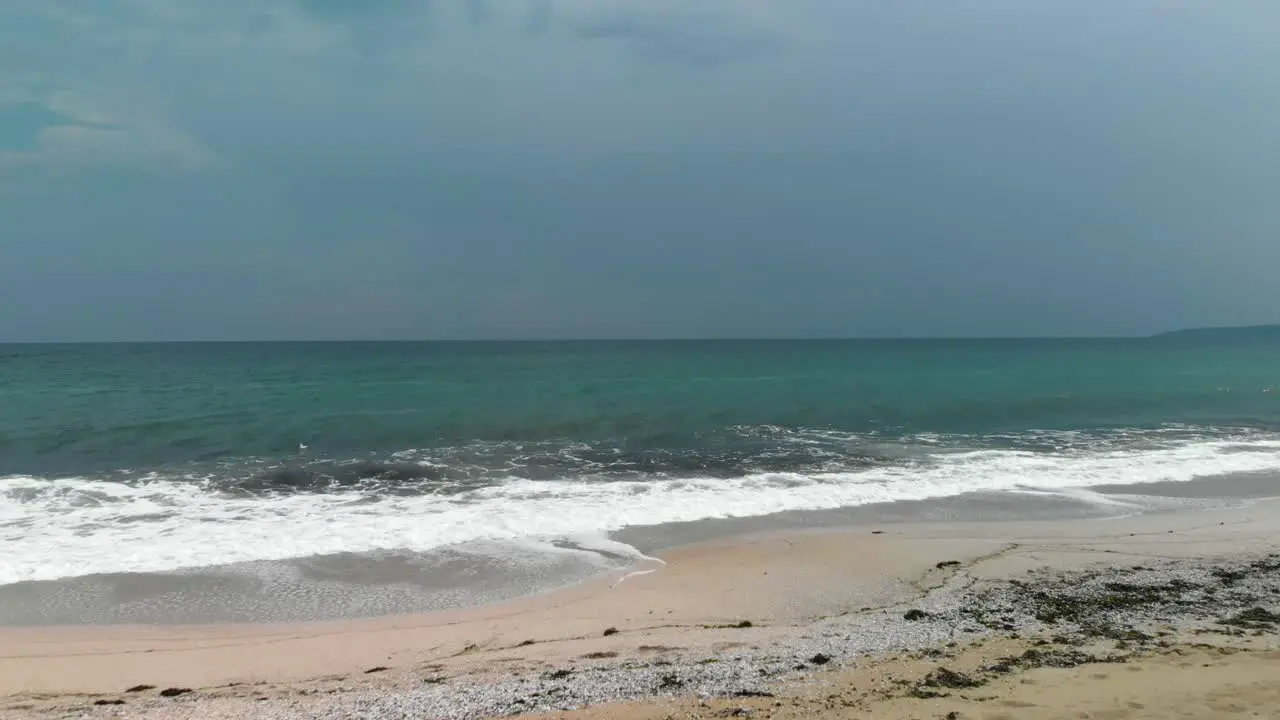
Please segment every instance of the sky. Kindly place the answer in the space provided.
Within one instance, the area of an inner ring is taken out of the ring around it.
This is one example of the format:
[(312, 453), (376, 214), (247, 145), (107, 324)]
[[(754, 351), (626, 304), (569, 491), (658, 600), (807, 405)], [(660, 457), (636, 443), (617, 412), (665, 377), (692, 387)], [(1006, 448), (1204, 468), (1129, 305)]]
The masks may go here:
[(0, 4), (0, 342), (202, 340), (1116, 335), (1150, 333), (1179, 327), (1280, 322), (1280, 8), (1272, 0), (277, 0), (12, 0)]

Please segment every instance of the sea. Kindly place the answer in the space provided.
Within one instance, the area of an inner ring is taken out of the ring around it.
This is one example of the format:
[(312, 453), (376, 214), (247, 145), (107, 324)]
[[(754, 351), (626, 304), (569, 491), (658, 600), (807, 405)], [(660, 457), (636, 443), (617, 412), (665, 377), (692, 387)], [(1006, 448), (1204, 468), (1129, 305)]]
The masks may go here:
[[(0, 345), (0, 587), (1, 604), (117, 605), (101, 578), (216, 574), (254, 578), (237, 593), (298, 593), (299, 583), (378, 583), (393, 590), (339, 614), (453, 606), (528, 592), (634, 564), (659, 548), (706, 535), (697, 528), (768, 527), (770, 517), (795, 527), (831, 522), (875, 524), (901, 517), (961, 519), (1039, 517), (1056, 512), (1110, 516), (1280, 494), (1280, 339), (1176, 337), (1143, 339), (1055, 340), (484, 342)], [(297, 602), (315, 609), (337, 598), (317, 591)], [(137, 602), (167, 592), (134, 590)], [(261, 603), (235, 618), (263, 615)]]

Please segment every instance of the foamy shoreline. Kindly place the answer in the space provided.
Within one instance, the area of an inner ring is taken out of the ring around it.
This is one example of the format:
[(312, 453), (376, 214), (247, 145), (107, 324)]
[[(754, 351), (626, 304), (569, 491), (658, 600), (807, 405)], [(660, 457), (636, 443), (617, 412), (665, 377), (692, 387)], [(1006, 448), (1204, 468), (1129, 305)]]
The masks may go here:
[[(275, 625), (29, 628), (0, 630), (0, 693), (7, 718), (81, 711), (130, 717), (338, 717), (358, 711), (369, 717), (480, 717), (662, 695), (697, 694), (719, 695), (764, 688), (780, 681), (799, 681), (819, 669), (905, 648), (933, 648), (1003, 633), (1037, 631), (1014, 613), (1013, 630), (954, 622), (974, 592), (1046, 566), (1060, 572), (1103, 563), (1116, 566), (1173, 562), (1177, 567), (1153, 568), (1158, 577), (1201, 577), (1216, 563), (1239, 563), (1280, 549), (1280, 503), (1264, 500), (1243, 508), (1101, 520), (899, 525), (880, 535), (869, 529), (774, 533), (689, 546), (664, 554), (668, 566), (613, 587), (613, 577), (533, 598), (472, 610), (367, 620)], [(165, 687), (194, 690), (171, 699), (155, 696)], [(922, 620), (902, 617), (911, 608), (927, 613)], [(155, 689), (126, 693), (141, 684)]]
[[(787, 432), (771, 439), (777, 451), (804, 455), (820, 441), (824, 460), (774, 468), (733, 467), (727, 475), (697, 470), (705, 462), (714, 466), (715, 456), (686, 458), (689, 470), (676, 465), (653, 472), (610, 474), (583, 460), (547, 479), (524, 477), (506, 467), (466, 480), (432, 480), (436, 460), (412, 455), (364, 469), (368, 461), (298, 458), (275, 464), (234, 464), (215, 473), (182, 467), (134, 473), (76, 476), (0, 475), (0, 538), (9, 556), (0, 566), (0, 584), (78, 577), (87, 573), (160, 573), (241, 564), (281, 562), (312, 556), (393, 552), (428, 553), (479, 543), (523, 545), (528, 554), (556, 555), (555, 539), (598, 538), (629, 528), (900, 504), (948, 502), (971, 494), (1020, 493), (1084, 495), (1105, 484), (1190, 483), (1251, 473), (1280, 472), (1280, 438), (1270, 432), (1200, 428), (1182, 430), (1022, 432), (1014, 445), (989, 437), (905, 436), (890, 444), (850, 433)], [(259, 489), (263, 474), (279, 483)], [(429, 476), (395, 480), (417, 472)]]
[(243, 624), (332, 621), (461, 610), (491, 605), (560, 591), (646, 565), (647, 559), (685, 546), (757, 535), (875, 527), (890, 532), (924, 526), (1018, 520), (1039, 522), (1218, 509), (1237, 506), (1274, 492), (1276, 474), (1239, 474), (1157, 484), (1113, 485), (1078, 491), (976, 493), (926, 500), (631, 527), (611, 535), (469, 543), (425, 552), (407, 550), (321, 555), (167, 571), (96, 574), (0, 586), (0, 626)]

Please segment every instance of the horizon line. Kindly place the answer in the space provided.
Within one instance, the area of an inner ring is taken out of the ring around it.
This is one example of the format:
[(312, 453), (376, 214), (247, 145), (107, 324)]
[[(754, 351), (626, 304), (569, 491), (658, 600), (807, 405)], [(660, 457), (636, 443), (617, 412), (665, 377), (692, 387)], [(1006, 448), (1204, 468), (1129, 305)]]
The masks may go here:
[(440, 337), (436, 338), (364, 338), (324, 339), (320, 338), (264, 339), (198, 339), (148, 340), (134, 339), (110, 340), (76, 340), (0, 341), (0, 346), (35, 345), (184, 345), (207, 344), (344, 344), (513, 343), (626, 343), (664, 342), (679, 343), (705, 342), (867, 342), (952, 341), (1096, 340), (1147, 339), (1179, 331), (1143, 334), (1085, 335), (982, 335), (908, 336), (735, 336), (713, 337), (667, 336), (635, 337), (557, 337), (535, 338), (529, 337), (509, 338), (491, 337), (469, 338)]
[(648, 342), (864, 342), (968, 340), (993, 341), (1044, 340), (1103, 340), (1148, 339), (1189, 334), (1269, 330), (1280, 331), (1280, 323), (1259, 324), (1187, 327), (1138, 334), (1064, 335), (945, 335), (935, 336), (913, 335), (889, 336), (724, 336), (702, 337), (678, 336), (554, 337), (486, 337), (374, 338), (194, 339), (38, 340), (0, 340), (0, 346), (33, 345), (150, 345), (179, 344), (272, 344), (469, 343), (607, 343)]

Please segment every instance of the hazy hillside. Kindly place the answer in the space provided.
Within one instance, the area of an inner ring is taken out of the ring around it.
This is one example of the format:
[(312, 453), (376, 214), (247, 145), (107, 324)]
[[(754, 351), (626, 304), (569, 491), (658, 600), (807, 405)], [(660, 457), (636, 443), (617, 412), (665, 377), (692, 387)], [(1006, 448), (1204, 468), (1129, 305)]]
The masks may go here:
[(1280, 339), (1280, 324), (1272, 324), (1268, 325), (1262, 325), (1238, 327), (1217, 327), (1185, 329), (1159, 334), (1153, 337), (1159, 339), (1207, 338), (1222, 339)]

